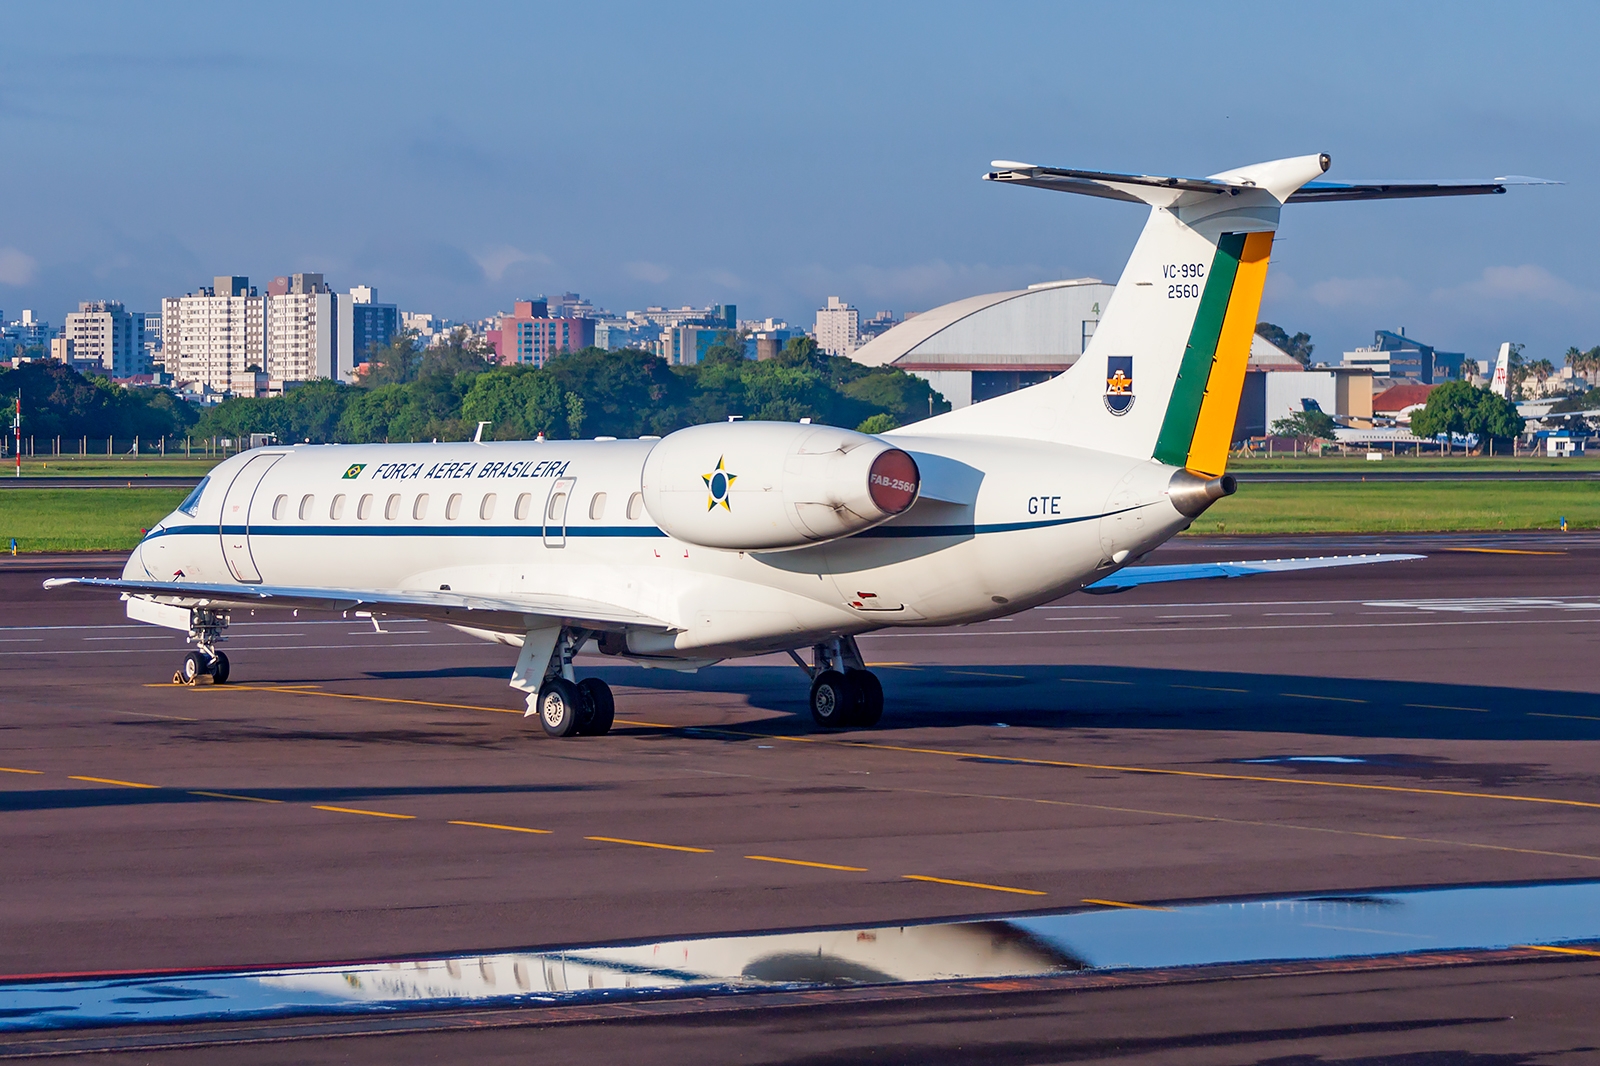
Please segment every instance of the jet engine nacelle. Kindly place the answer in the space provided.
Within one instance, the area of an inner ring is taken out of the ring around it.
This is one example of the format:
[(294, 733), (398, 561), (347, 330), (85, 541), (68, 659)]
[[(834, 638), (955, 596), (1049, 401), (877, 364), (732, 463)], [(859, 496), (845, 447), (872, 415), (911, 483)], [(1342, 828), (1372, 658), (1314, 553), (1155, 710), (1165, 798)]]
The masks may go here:
[(689, 427), (666, 436), (648, 453), (642, 472), (642, 491), (649, 514), (662, 529), (676, 539), (700, 546), (743, 551), (792, 549), (848, 536), (879, 524), (907, 510), (916, 500), (921, 477), (911, 455), (873, 436), (831, 427), (779, 422), (732, 422)]

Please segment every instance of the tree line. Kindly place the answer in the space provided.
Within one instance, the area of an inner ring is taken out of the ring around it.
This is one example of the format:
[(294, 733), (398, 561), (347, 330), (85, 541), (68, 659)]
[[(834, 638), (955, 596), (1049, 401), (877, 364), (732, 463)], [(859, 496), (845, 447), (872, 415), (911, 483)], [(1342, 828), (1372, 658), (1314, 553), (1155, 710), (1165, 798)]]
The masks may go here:
[(686, 426), (737, 418), (796, 422), (805, 417), (820, 423), (878, 433), (951, 408), (924, 380), (891, 368), (869, 367), (822, 352), (810, 338), (793, 338), (773, 360), (747, 361), (737, 336), (728, 336), (693, 366), (673, 366), (649, 351), (590, 348), (553, 357), (543, 368), (492, 365), (487, 351), (458, 334), (437, 348), (417, 349), (412, 336), (404, 334), (369, 355), (369, 369), (358, 387), (323, 380), (305, 383), (276, 398), (234, 398), (206, 411), (189, 430), (194, 437), (245, 437), (252, 433), (273, 433), (283, 442), (348, 443), (471, 439), (479, 422), (487, 422), (484, 439), (505, 439), (660, 436)]

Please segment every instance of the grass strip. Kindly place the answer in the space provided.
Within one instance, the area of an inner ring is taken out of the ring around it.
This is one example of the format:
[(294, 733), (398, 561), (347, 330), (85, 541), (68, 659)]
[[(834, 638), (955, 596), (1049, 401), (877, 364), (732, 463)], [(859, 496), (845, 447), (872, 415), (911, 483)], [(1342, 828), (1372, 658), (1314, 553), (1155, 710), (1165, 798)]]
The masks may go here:
[(184, 489), (141, 488), (71, 489), (0, 489), (0, 548), (8, 549), (12, 538), (16, 539), (19, 551), (130, 550), (139, 542), (144, 531), (172, 511), (188, 492)]

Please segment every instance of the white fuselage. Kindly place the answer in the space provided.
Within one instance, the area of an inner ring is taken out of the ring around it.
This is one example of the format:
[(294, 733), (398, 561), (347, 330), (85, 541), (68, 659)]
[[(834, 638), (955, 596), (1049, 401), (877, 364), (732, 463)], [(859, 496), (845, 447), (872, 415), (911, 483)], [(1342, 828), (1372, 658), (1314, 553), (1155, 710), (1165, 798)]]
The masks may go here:
[[(744, 552), (687, 545), (664, 534), (643, 505), (640, 476), (655, 440), (303, 446), (255, 449), (216, 467), (192, 514), (176, 511), (153, 529), (128, 561), (125, 578), (283, 586), (575, 596), (661, 619), (675, 631), (628, 633), (628, 653), (645, 658), (703, 661), (798, 647), (887, 626), (950, 625), (1006, 615), (1077, 590), (1150, 550), (1189, 524), (1166, 495), (1173, 467), (1059, 444), (986, 437), (918, 437), (912, 429), (884, 438), (914, 455), (923, 473), (923, 495), (903, 514), (854, 536), (792, 550)], [(518, 644), (519, 633), (480, 633)]]

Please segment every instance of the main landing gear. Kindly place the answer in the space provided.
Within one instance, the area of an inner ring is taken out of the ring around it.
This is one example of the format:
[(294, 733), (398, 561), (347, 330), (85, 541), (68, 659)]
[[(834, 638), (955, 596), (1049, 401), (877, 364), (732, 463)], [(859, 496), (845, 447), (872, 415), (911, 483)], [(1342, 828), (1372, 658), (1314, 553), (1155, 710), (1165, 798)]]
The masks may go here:
[(212, 684), (227, 683), (230, 669), (228, 657), (215, 646), (226, 639), (224, 632), (230, 621), (229, 612), (203, 607), (195, 607), (190, 610), (189, 641), (197, 646), (187, 654), (173, 677), (173, 683), (191, 685), (199, 684), (202, 678), (209, 678)]
[(853, 637), (843, 637), (813, 646), (813, 663), (808, 665), (799, 654), (791, 650), (789, 655), (812, 678), (809, 705), (813, 719), (818, 725), (829, 728), (868, 727), (875, 725), (881, 717), (884, 705), (883, 689), (876, 675), (867, 670)]
[[(537, 715), (546, 733), (557, 738), (606, 735), (613, 725), (615, 709), (613, 694), (604, 680), (592, 677), (579, 680), (574, 676), (572, 659), (592, 633), (564, 628), (559, 631), (530, 631), (524, 638), (523, 650), (513, 674), (512, 686), (529, 692), (527, 716)], [(530, 681), (542, 658), (545, 663), (537, 690)]]

